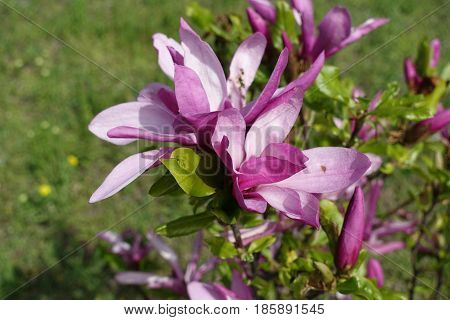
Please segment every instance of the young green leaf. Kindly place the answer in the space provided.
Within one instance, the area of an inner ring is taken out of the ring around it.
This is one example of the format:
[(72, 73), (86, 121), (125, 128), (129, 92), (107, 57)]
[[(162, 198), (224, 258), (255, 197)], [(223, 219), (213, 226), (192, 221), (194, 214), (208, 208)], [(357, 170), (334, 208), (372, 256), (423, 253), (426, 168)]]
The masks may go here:
[(215, 216), (208, 212), (205, 213), (197, 214), (189, 216), (185, 216), (174, 220), (170, 222), (160, 226), (155, 229), (155, 232), (159, 235), (170, 237), (177, 237), (187, 235), (194, 233), (211, 225), (215, 219)]
[(204, 182), (197, 174), (196, 171), (200, 161), (200, 157), (190, 148), (179, 148), (172, 152), (170, 159), (161, 159), (161, 161), (170, 172), (184, 192), (192, 196), (199, 197), (204, 197), (212, 194), (216, 191)]

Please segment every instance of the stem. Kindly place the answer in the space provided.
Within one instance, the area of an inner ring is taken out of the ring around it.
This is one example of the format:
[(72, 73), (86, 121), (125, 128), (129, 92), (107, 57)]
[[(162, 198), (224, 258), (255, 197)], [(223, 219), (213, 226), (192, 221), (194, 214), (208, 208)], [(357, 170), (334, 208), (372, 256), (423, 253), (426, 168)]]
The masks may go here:
[[(238, 224), (232, 224), (231, 227), (235, 240), (234, 245), (235, 243), (235, 247), (239, 253), (240, 254), (242, 254), (245, 250), (242, 239), (240, 231), (237, 225)], [(253, 278), (252, 267), (249, 263), (244, 262), (240, 256), (240, 258), (241, 264), (244, 272), (247, 278), (251, 279)]]
[(418, 237), (412, 248), (411, 253), (411, 260), (412, 272), (411, 285), (409, 291), (409, 299), (412, 300), (414, 299), (415, 290), (417, 283), (417, 277), (419, 272), (418, 265), (418, 254), (420, 243), (425, 233), (426, 228), (425, 228), (427, 224), (430, 219), (429, 216), (432, 211), (437, 203), (438, 195), (438, 188), (433, 185), (432, 196), (432, 200), (430, 205), (428, 209), (423, 213), (422, 218), (419, 224), (420, 228)]
[(235, 245), (236, 249), (244, 249), (244, 247), (240, 231), (237, 225), (238, 224), (232, 224), (231, 227), (235, 240)]
[(344, 146), (348, 148), (352, 147), (359, 132), (362, 127), (363, 123), (364, 123), (365, 115), (361, 115), (363, 116), (357, 118), (356, 120), (355, 127), (349, 139), (344, 145)]

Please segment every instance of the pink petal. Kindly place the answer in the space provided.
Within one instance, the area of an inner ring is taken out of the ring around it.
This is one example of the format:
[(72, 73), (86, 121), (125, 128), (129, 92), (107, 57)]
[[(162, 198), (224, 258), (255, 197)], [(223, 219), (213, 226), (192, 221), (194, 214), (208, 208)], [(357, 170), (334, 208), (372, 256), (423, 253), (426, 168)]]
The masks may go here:
[(163, 241), (163, 239), (152, 232), (148, 232), (146, 237), (150, 244), (152, 248), (154, 248), (164, 260), (168, 261), (176, 275), (180, 279), (184, 279), (184, 274), (181, 267), (180, 268), (178, 257), (174, 250), (168, 245)]
[(336, 6), (329, 11), (324, 18), (318, 27), (319, 31), (319, 35), (315, 43), (314, 47), (312, 51), (313, 57), (317, 57), (322, 51), (325, 51), (326, 57), (330, 56), (332, 51), (337, 47), (350, 35), (351, 31), (351, 17), (347, 10), (342, 7)]
[(254, 122), (264, 109), (276, 91), (279, 85), (283, 72), (286, 67), (288, 62), (289, 51), (286, 47), (281, 53), (276, 65), (266, 85), (261, 93), (257, 99), (246, 106), (242, 110), (246, 123), (250, 123)]
[(339, 191), (348, 187), (361, 178), (370, 166), (371, 162), (367, 156), (352, 149), (337, 147), (321, 147), (302, 151), (309, 160), (306, 163), (307, 168), (287, 179), (273, 185), (285, 188), (289, 188), (310, 193), (326, 193)]
[(369, 250), (377, 254), (382, 255), (391, 252), (404, 249), (405, 247), (405, 243), (401, 241), (394, 241), (384, 244), (385, 243), (375, 244), (368, 244), (367, 246)]
[[(269, 235), (274, 234), (277, 229), (277, 223), (275, 222), (266, 221), (261, 224), (255, 227), (249, 228), (244, 228), (240, 230), (244, 246), (248, 245), (252, 242), (258, 239)], [(235, 241), (233, 233), (230, 231), (227, 235), (228, 240), (234, 243)]]
[(298, 164), (285, 160), (284, 160), (268, 156), (270, 157), (252, 157), (246, 161), (240, 166), (239, 171), (240, 174), (239, 187), (242, 190), (248, 189), (258, 185), (274, 183), (285, 179), (305, 168), (303, 163)]
[(301, 16), (301, 26), (302, 32), (300, 40), (303, 45), (302, 54), (304, 56), (310, 56), (315, 40), (315, 29), (314, 22), (313, 5), (311, 0), (291, 0), (293, 8), (299, 12)]
[(322, 68), (324, 64), (325, 60), (325, 56), (324, 52), (321, 52), (313, 63), (306, 72), (302, 74), (295, 80), (290, 83), (282, 90), (280, 95), (294, 88), (299, 88), (304, 91), (305, 91), (314, 83)]
[(178, 104), (176, 100), (175, 94), (171, 88), (165, 85), (157, 83), (150, 83), (143, 88), (139, 93), (137, 101), (142, 102), (146, 102), (154, 104), (162, 105), (168, 108), (173, 114), (178, 114)]
[(231, 289), (237, 297), (241, 300), (253, 300), (252, 292), (251, 291), (250, 287), (245, 284), (243, 280), (242, 275), (236, 270), (232, 270), (232, 278)]
[(194, 71), (198, 76), (207, 95), (210, 107), (210, 111), (216, 111), (220, 109), (227, 92), (226, 79), (221, 65), (219, 60), (212, 49), (209, 44), (201, 40), (201, 39), (183, 19), (181, 19), (180, 26), (180, 36), (185, 53), (184, 56), (184, 65)]
[(234, 293), (223, 287), (217, 284), (213, 285), (199, 282), (190, 282), (187, 287), (188, 294), (191, 300), (229, 300), (235, 298)]
[(294, 164), (304, 167), (305, 162), (309, 159), (301, 152), (301, 150), (287, 143), (272, 143), (265, 148), (261, 154), (261, 156), (269, 156), (288, 161)]
[(164, 105), (158, 104), (154, 102), (132, 102), (120, 104), (109, 108), (101, 112), (93, 119), (89, 125), (89, 130), (97, 136), (102, 139), (115, 144), (122, 145), (130, 143), (135, 139), (121, 139), (108, 137), (108, 131), (114, 128), (122, 126), (145, 129), (154, 133), (175, 134), (174, 130), (172, 125), (175, 119), (174, 114), (167, 109)]
[(230, 73), (227, 84), (232, 104), (236, 108), (241, 108), (245, 102), (245, 99), (247, 91), (254, 79), (265, 51), (267, 42), (263, 34), (259, 33), (255, 33), (249, 37), (239, 46), (234, 55), (230, 65)]
[[(244, 149), (243, 149), (245, 137), (246, 126), (243, 117), (237, 109), (226, 109), (218, 114), (215, 130), (211, 139), (211, 143), (217, 154), (221, 157), (226, 165), (227, 161), (225, 158), (225, 152), (229, 154), (231, 162), (229, 165), (230, 169), (235, 169), (239, 167), (243, 160), (244, 156)], [(227, 142), (223, 143), (225, 137)]]
[(327, 56), (330, 56), (354, 42), (358, 40), (374, 30), (388, 23), (390, 19), (380, 18), (373, 18), (364, 22), (364, 23), (352, 30), (349, 36), (339, 44), (327, 52)]
[(155, 133), (148, 130), (130, 127), (125, 126), (121, 126), (109, 130), (107, 134), (109, 138), (126, 139), (132, 139), (130, 140), (140, 139), (157, 142), (174, 142), (183, 145), (196, 145), (196, 137), (192, 134), (173, 134)]
[(431, 42), (431, 48), (432, 54), (430, 63), (430, 67), (435, 68), (437, 67), (439, 62), (440, 56), (440, 50), (441, 46), (440, 41), (439, 39), (433, 39)]
[(183, 55), (183, 49), (179, 43), (173, 39), (169, 38), (165, 35), (160, 33), (153, 34), (153, 44), (158, 53), (158, 62), (163, 72), (169, 77), (173, 80), (174, 74), (174, 64), (173, 59), (168, 47), (170, 47), (177, 51), (181, 55)]
[(368, 260), (367, 269), (367, 277), (376, 280), (377, 285), (380, 289), (383, 285), (384, 281), (384, 275), (382, 267), (379, 261), (373, 258), (372, 258)]
[(284, 141), (291, 130), (298, 116), (302, 105), (303, 95), (301, 90), (294, 89), (294, 91), (287, 101), (280, 100), (281, 104), (272, 108), (272, 109), (259, 116), (254, 123), (247, 134), (245, 145), (246, 155), (247, 159), (253, 156), (258, 157), (267, 146), (272, 143), (280, 143)]
[(270, 30), (266, 21), (252, 8), (247, 8), (246, 13), (253, 32), (256, 33), (260, 32), (259, 33), (263, 34), (268, 42), (271, 43), (271, 37)]
[(233, 195), (236, 200), (241, 208), (248, 211), (253, 212), (264, 213), (267, 208), (267, 202), (263, 199), (257, 194), (252, 193), (250, 194), (244, 193), (240, 190), (239, 185), (239, 176), (235, 176), (233, 179)]
[(273, 4), (268, 0), (248, 0), (249, 4), (254, 8), (254, 10), (266, 20), (271, 23), (275, 23), (276, 19), (276, 10)]
[(150, 168), (160, 165), (159, 159), (168, 155), (172, 150), (172, 148), (163, 148), (133, 155), (127, 158), (117, 165), (105, 179), (101, 186), (94, 192), (89, 201), (90, 203), (94, 203), (112, 196), (113, 195), (118, 192), (129, 184)]
[(175, 93), (179, 108), (179, 112), (186, 117), (197, 114), (210, 112), (210, 108), (207, 95), (197, 74), (189, 68), (184, 66), (176, 65), (175, 70), (174, 85), (175, 83)]
[(274, 186), (261, 186), (256, 188), (255, 192), (261, 196), (273, 207), (288, 217), (295, 220), (299, 221), (317, 228), (319, 227), (319, 202), (318, 198), (311, 194), (287, 188), (282, 188)]

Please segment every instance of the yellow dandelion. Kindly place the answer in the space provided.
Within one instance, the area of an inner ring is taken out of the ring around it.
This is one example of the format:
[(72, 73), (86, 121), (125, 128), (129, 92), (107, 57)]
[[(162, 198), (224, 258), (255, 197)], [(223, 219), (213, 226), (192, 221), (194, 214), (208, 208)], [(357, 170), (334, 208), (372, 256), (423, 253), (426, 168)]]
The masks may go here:
[(51, 194), (52, 190), (51, 186), (49, 184), (43, 183), (45, 184), (40, 184), (38, 188), (38, 192), (40, 196), (45, 197), (49, 196)]
[(69, 164), (70, 165), (74, 167), (78, 165), (79, 163), (79, 162), (78, 158), (74, 155), (69, 155), (67, 158), (67, 160)]

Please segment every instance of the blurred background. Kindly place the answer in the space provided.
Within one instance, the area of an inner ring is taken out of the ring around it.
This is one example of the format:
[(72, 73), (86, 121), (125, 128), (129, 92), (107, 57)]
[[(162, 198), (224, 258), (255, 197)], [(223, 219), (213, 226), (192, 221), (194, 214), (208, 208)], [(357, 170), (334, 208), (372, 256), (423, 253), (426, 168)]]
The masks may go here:
[[(108, 228), (149, 200), (148, 189), (152, 177), (143, 177), (112, 198), (93, 205), (88, 204), (89, 197), (117, 162), (136, 151), (136, 145), (120, 147), (101, 141), (86, 129), (92, 117), (108, 106), (135, 99), (136, 95), (132, 88), (140, 89), (148, 82), (169, 82), (159, 69), (151, 40), (152, 33), (161, 32), (177, 38), (179, 17), (184, 15), (188, 0), (107, 0), (99, 1), (77, 0), (1, 0), (0, 67), (0, 139), (0, 298), (15, 292), (7, 298), (44, 299), (140, 298), (138, 289), (119, 287), (113, 281), (114, 269), (120, 270), (98, 246), (97, 239), (70, 254), (101, 231)], [(314, 0), (316, 22), (334, 5), (340, 4), (349, 8), (355, 26), (370, 17), (389, 17), (391, 22), (338, 54), (330, 61), (344, 69), (393, 38), (415, 23), (420, 23), (347, 72), (370, 95), (390, 81), (402, 81), (402, 60), (409, 55), (415, 56), (417, 45), (421, 39), (439, 37), (442, 42), (442, 61), (448, 61), (449, 6), (421, 22), (421, 18), (447, 1), (431, 0), (342, 0), (336, 1)], [(157, 199), (115, 227), (115, 232), (133, 228), (144, 231), (183, 214), (190, 209), (184, 197), (173, 199)], [(234, 12), (244, 14), (245, 0), (198, 1), (215, 13)], [(401, 278), (410, 278), (393, 265), (386, 275), (399, 281), (386, 281), (402, 287)], [(409, 268), (407, 251), (390, 257), (405, 269)], [(49, 267), (52, 268), (18, 290), (13, 291)], [(178, 241), (174, 247), (181, 253), (188, 249)], [(59, 260), (69, 254), (62, 262), (53, 267)], [(66, 42), (57, 41), (50, 33)]]

